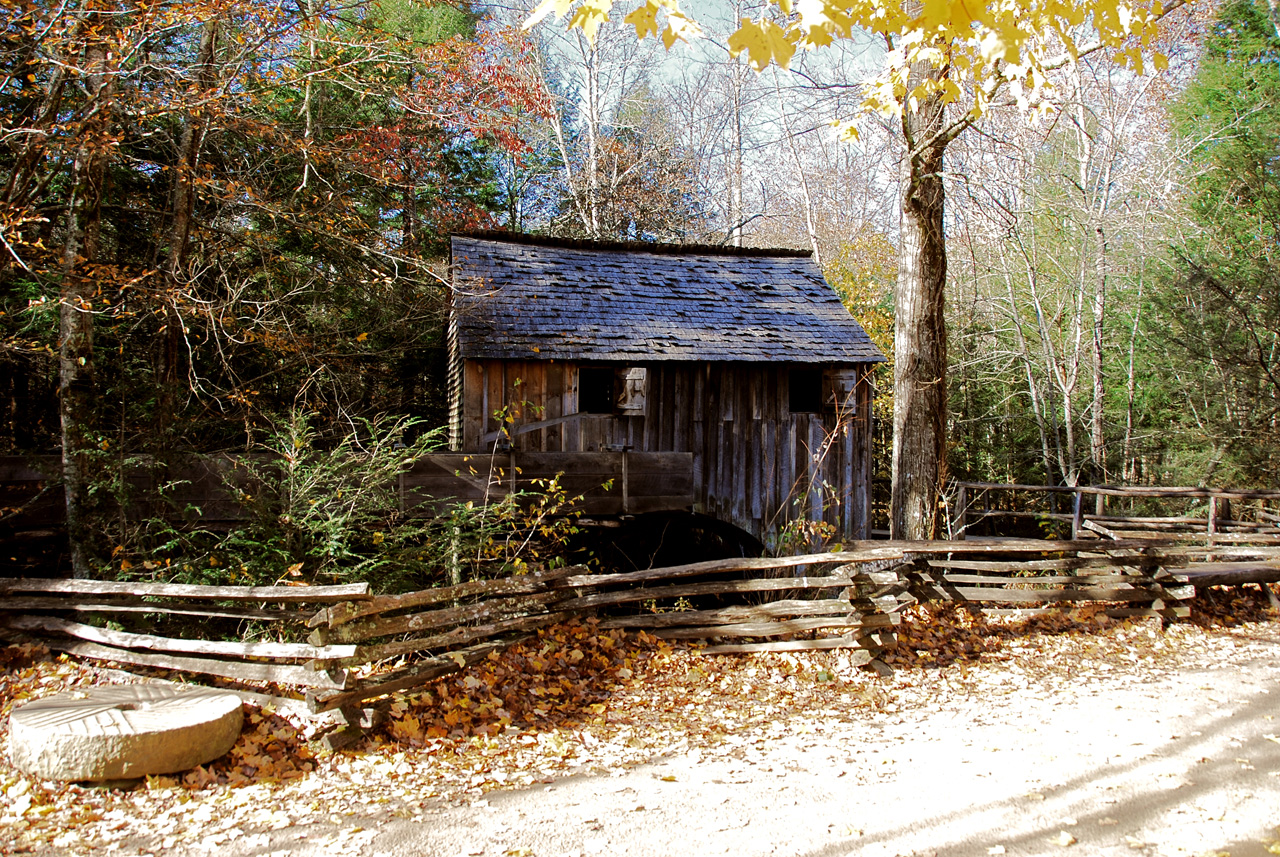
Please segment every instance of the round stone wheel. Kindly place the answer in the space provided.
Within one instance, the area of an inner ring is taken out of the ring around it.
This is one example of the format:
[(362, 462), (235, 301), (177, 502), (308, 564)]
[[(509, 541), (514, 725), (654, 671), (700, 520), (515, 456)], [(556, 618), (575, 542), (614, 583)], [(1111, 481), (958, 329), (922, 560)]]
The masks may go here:
[(189, 689), (163, 685), (114, 685), (56, 694), (15, 707), (10, 714), (10, 754), (13, 764), (23, 772), (45, 779), (72, 781), (128, 779), (187, 770), (228, 753), (240, 734), (243, 718), (240, 698), (233, 693), (205, 688)]

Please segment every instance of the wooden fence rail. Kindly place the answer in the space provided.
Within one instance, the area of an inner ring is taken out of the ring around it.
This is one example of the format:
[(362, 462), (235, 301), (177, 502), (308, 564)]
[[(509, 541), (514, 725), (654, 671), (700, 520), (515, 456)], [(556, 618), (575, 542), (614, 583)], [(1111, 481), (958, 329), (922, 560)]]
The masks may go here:
[(369, 599), (368, 584), (303, 587), (249, 587), (68, 580), (0, 579), (0, 625), (38, 637), (56, 650), (123, 664), (215, 676), (242, 682), (258, 682), (300, 687), (342, 688), (351, 681), (346, 671), (336, 667), (319, 670), (303, 665), (335, 661), (350, 655), (346, 648), (219, 639), (166, 637), (111, 629), (66, 619), (65, 613), (84, 613), (105, 618), (122, 613), (200, 619), (186, 624), (198, 633), (209, 619), (264, 622), (270, 627), (287, 628), (304, 622), (315, 611), (302, 606)]
[[(840, 648), (853, 649), (858, 662), (870, 662), (892, 643), (903, 608), (919, 600), (955, 600), (1000, 613), (1054, 610), (1095, 603), (1117, 616), (1157, 616), (1167, 621), (1187, 616), (1196, 586), (1280, 581), (1280, 544), (1209, 545), (1131, 539), (1074, 541), (861, 542), (842, 552), (772, 559), (732, 559), (618, 574), (592, 574), (576, 566), (399, 595), (371, 595), (366, 586), (225, 587), (67, 580), (0, 580), (0, 634), (33, 636), (56, 650), (122, 664), (222, 677), (274, 693), (304, 693), (312, 713), (340, 710), (349, 723), (366, 722), (368, 701), (415, 689), (474, 663), (542, 628), (576, 616), (599, 615), (602, 627), (639, 629), (664, 638), (706, 641), (708, 654)], [(103, 627), (104, 620), (124, 616), (181, 631), (171, 636)], [(229, 639), (249, 628), (273, 640)]]
[[(1069, 524), (1073, 539), (1097, 537), (1113, 539), (1159, 535), (1196, 534), (1211, 536), (1235, 534), (1250, 538), (1270, 535), (1280, 544), (1280, 490), (1161, 486), (1054, 486), (973, 482), (954, 482), (949, 496), (951, 538), (962, 538), (986, 521), (1028, 519)], [(1107, 514), (1108, 500), (1149, 503), (1156, 502), (1203, 505), (1203, 511), (1179, 515)], [(1066, 498), (1069, 511), (1059, 511), (1055, 498)]]

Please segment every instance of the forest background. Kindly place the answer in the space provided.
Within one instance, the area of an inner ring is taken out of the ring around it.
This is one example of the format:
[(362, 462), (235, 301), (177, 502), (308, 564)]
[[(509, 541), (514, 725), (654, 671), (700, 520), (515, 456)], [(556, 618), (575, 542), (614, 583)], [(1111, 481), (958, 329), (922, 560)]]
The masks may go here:
[[(134, 558), (177, 550), (176, 535), (93, 518), (140, 459), (155, 467), (193, 453), (272, 449), (318, 466), (334, 448), (394, 461), (429, 444), (445, 413), (444, 332), (447, 234), (481, 228), (582, 238), (810, 248), (836, 290), (886, 353), (891, 354), (904, 149), (894, 122), (860, 110), (885, 49), (871, 37), (850, 39), (759, 73), (727, 47), (735, 22), (762, 9), (735, 1), (698, 13), (707, 37), (666, 49), (619, 21), (603, 24), (594, 40), (556, 26), (519, 30), (534, 9), (383, 0), (237, 4), (224, 0), (176, 0), (151, 4), (0, 0), (5, 20), (0, 50), (0, 454), (63, 453), (66, 484), (88, 518), (69, 518), (74, 567), (128, 572)], [(1166, 67), (1140, 76), (1097, 53), (1052, 70), (1053, 107), (1032, 122), (1010, 93), (950, 144), (945, 157), (949, 416), (945, 466), (948, 476), (1001, 482), (1270, 485), (1280, 447), (1280, 274), (1280, 30), (1266, 5), (1203, 2), (1162, 22)], [(419, 549), (422, 532), (391, 539), (373, 516), (259, 537), (289, 569), (360, 568), (371, 550)], [(225, 580), (253, 567), (223, 543), (200, 554), (205, 573)], [(302, 510), (338, 484), (330, 473), (294, 497)], [(836, 133), (839, 124), (856, 123), (856, 140)], [(278, 502), (262, 518), (279, 524)]]

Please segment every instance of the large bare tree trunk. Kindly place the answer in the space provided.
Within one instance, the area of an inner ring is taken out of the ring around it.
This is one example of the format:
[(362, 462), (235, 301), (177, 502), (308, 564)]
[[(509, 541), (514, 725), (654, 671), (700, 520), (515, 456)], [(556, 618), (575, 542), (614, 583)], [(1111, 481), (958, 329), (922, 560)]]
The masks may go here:
[[(891, 538), (924, 539), (937, 536), (938, 501), (944, 476), (947, 391), (946, 377), (947, 359), (944, 295), (947, 267), (943, 228), (944, 194), (942, 171), (945, 145), (943, 104), (935, 97), (922, 101), (915, 111), (904, 112), (903, 126), (907, 150), (901, 218), (901, 240), (895, 300), (895, 360), (891, 514)], [(936, 73), (926, 65), (927, 73)]]
[(91, 268), (98, 254), (101, 209), (106, 171), (112, 81), (107, 68), (108, 54), (106, 39), (94, 30), (104, 25), (92, 18), (84, 54), (88, 101), (72, 171), (62, 263), (59, 345), (59, 391), (63, 470), (69, 545), (74, 577), (89, 577), (92, 527), (90, 450), (93, 446), (95, 399), (93, 368), (94, 299), (98, 288)]

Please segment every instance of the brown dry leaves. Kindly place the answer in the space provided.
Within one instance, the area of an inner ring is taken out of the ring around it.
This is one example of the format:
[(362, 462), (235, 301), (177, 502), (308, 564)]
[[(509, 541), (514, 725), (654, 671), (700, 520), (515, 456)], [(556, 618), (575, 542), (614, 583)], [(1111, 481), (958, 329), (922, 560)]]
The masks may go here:
[[(1261, 592), (1247, 588), (1201, 597), (1191, 622), (1161, 632), (1156, 620), (1112, 621), (1089, 609), (1022, 621), (991, 620), (943, 605), (911, 608), (899, 630), (899, 645), (885, 656), (897, 672), (886, 680), (853, 665), (843, 651), (709, 658), (645, 635), (625, 636), (588, 621), (561, 625), (434, 685), (425, 692), (391, 702), (387, 724), (353, 749), (325, 756), (311, 751), (305, 726), (274, 712), (248, 707), (244, 732), (231, 755), (181, 776), (152, 778), (135, 789), (92, 788), (31, 780), (0, 761), (0, 852), (82, 853), (121, 848), (152, 854), (190, 843), (213, 849), (230, 839), (267, 841), (269, 830), (317, 823), (311, 842), (344, 852), (370, 836), (381, 819), (415, 816), (438, 800), (484, 805), (486, 792), (552, 781), (571, 772), (606, 770), (642, 763), (662, 754), (727, 745), (734, 753), (837, 717), (854, 723), (881, 716), (904, 717), (936, 705), (941, 693), (957, 698), (1046, 698), (1091, 684), (1136, 682), (1185, 667), (1203, 665), (1253, 638), (1280, 640), (1280, 627)], [(7, 739), (8, 709), (17, 701), (117, 676), (28, 646), (0, 649), (0, 738)]]
[(613, 692), (631, 685), (638, 670), (656, 655), (670, 651), (666, 645), (642, 632), (629, 639), (622, 630), (602, 631), (595, 620), (560, 625), (543, 631), (534, 642), (517, 644), (464, 672), (441, 680), (431, 690), (392, 703), (389, 736), (395, 742), (419, 748), (429, 739), (457, 739), (495, 735), (513, 726), (552, 726), (604, 713)]

